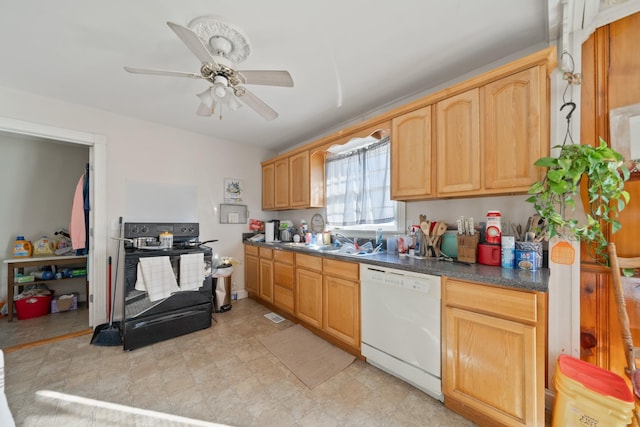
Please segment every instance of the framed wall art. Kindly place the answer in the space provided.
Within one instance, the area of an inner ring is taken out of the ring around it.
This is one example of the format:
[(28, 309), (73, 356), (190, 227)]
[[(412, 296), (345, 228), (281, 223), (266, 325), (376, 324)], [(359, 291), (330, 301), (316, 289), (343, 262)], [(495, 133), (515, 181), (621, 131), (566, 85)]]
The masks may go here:
[(224, 202), (229, 203), (235, 203), (242, 202), (243, 198), (243, 184), (242, 180), (230, 178), (224, 178)]

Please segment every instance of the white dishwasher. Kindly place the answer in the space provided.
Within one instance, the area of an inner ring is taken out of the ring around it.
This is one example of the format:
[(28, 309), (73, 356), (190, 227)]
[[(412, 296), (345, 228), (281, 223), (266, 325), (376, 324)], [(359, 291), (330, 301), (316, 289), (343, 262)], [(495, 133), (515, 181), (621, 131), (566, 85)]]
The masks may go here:
[(438, 400), (443, 401), (441, 386), (441, 286), (440, 277), (372, 265), (360, 264), (361, 293), (361, 330), (362, 334), (361, 351), (367, 362), (415, 386)]

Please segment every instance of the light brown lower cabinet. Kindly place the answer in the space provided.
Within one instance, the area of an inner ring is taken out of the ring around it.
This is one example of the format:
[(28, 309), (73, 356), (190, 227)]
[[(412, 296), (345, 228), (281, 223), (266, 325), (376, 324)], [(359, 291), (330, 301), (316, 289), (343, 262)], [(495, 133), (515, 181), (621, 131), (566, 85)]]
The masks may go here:
[(259, 294), (260, 298), (270, 303), (273, 303), (273, 250), (271, 249), (260, 247), (259, 250), (260, 255), (259, 262)]
[(295, 313), (296, 317), (305, 322), (317, 328), (322, 328), (323, 319), (322, 317), (323, 297), (322, 258), (303, 254), (296, 254), (296, 256)]
[(245, 245), (245, 287), (250, 297), (256, 297), (259, 293), (259, 248), (255, 246)]
[(546, 297), (545, 293), (522, 291), (446, 278), (443, 281), (443, 326), (442, 359), (443, 367), (442, 382), (445, 406), (473, 420), (480, 425), (493, 426), (544, 426), (545, 363)]
[(329, 334), (355, 348), (360, 348), (360, 297), (359, 264), (328, 259), (323, 259), (323, 265), (324, 281), (323, 285), (324, 291), (324, 312), (323, 329)]

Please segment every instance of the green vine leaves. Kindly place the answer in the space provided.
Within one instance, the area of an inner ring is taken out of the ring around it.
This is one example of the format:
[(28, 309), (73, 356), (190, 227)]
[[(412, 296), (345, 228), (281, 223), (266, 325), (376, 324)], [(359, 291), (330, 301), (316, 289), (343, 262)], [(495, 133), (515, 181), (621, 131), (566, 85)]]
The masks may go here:
[[(535, 209), (547, 222), (548, 238), (556, 236), (576, 239), (591, 243), (590, 247), (594, 250), (596, 259), (607, 260), (607, 239), (604, 231), (609, 227), (612, 234), (617, 232), (621, 227), (618, 216), (628, 203), (630, 197), (624, 186), (630, 175), (629, 171), (623, 164), (623, 158), (621, 154), (607, 146), (606, 142), (601, 137), (599, 146), (572, 144), (554, 147), (561, 149), (558, 157), (546, 157), (536, 160), (535, 166), (549, 168), (542, 181), (538, 181), (531, 186), (528, 192), (531, 196), (526, 201), (532, 203)], [(575, 206), (574, 200), (579, 197), (580, 184), (583, 177), (583, 183), (587, 185), (588, 203), (585, 207), (586, 221), (580, 221), (567, 215)]]

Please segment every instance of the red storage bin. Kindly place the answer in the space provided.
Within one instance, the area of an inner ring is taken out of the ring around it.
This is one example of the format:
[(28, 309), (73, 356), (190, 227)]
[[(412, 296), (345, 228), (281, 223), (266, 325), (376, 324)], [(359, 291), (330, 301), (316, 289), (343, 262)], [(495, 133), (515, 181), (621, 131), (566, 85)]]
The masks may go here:
[(50, 313), (51, 303), (54, 293), (52, 290), (50, 295), (44, 295), (32, 296), (14, 301), (18, 320), (23, 320), (43, 316)]

